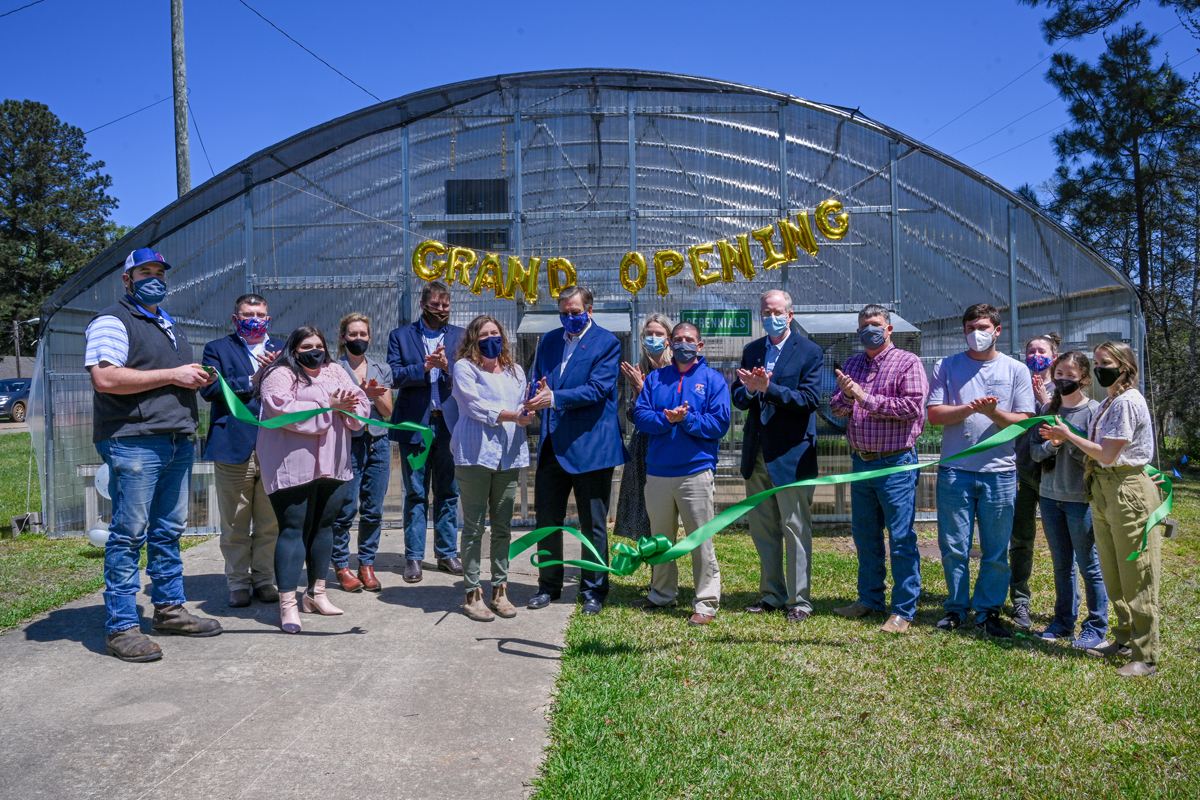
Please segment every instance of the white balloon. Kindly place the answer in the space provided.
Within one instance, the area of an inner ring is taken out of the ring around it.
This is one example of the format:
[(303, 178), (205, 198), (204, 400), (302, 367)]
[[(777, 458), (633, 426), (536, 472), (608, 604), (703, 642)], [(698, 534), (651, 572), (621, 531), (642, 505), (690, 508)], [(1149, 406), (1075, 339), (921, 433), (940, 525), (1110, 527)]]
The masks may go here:
[(104, 463), (98, 469), (94, 477), (94, 484), (97, 492), (105, 499), (111, 500), (109, 488), (110, 474), (110, 470), (108, 464)]
[(92, 545), (98, 548), (104, 548), (109, 537), (110, 533), (108, 524), (100, 519), (88, 532), (88, 537)]

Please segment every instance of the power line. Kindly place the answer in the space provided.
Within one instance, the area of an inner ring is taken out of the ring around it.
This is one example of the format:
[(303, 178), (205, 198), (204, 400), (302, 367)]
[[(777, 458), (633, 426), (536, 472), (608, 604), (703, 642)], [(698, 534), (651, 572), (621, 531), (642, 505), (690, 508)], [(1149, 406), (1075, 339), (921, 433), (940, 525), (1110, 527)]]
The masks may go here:
[(192, 120), (193, 126), (196, 131), (197, 138), (200, 144), (207, 163), (210, 169), (210, 173), (215, 177), (215, 171), (213, 168), (210, 160), (200, 132), (198, 126), (194, 113), (189, 101), (187, 104), (187, 108)]
[(1008, 127), (1045, 108), (1052, 104), (1061, 100), (1061, 97), (1056, 97), (1045, 104), (1003, 125), (995, 131), (980, 139), (950, 154), (954, 156), (987, 140), (1001, 132)]
[(91, 129), (84, 132), (86, 135), (137, 114), (163, 102), (167, 100), (172, 99), (172, 95), (168, 95), (154, 102), (135, 111), (131, 112), (104, 124)]
[(994, 159), (1013, 151), (1062, 128), (1071, 123), (1068, 121), (1054, 127), (1017, 145), (972, 165), (972, 167), (977, 167)]
[(33, 6), (45, 1), (46, 0), (34, 0), (34, 1), (5, 13), (0, 14), (0, 18), (6, 17), (19, 11)]
[(342, 77), (372, 97), (378, 102), (383, 102), (382, 99), (346, 75), (292, 37), (243, 0), (239, 0), (241, 4), (254, 13), (306, 52), (308, 53)]

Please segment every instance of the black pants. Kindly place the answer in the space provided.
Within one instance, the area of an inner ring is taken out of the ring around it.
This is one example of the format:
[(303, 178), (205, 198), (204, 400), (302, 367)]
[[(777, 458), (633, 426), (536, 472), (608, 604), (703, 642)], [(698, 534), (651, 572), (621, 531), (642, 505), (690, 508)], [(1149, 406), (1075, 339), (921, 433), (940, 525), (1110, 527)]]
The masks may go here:
[(349, 483), (328, 478), (321, 478), (302, 485), (279, 490), (268, 495), (278, 520), (279, 530), (274, 559), (275, 573), (278, 587), (281, 592), (293, 591), (299, 586), (302, 567), (307, 566), (308, 577), (307, 586), (311, 591), (316, 581), (326, 577), (332, 555), (334, 523), (348, 496)]
[[(607, 515), (614, 469), (610, 467), (576, 474), (566, 472), (554, 452), (552, 440), (547, 436), (539, 454), (535, 483), (537, 527), (560, 526), (564, 524), (569, 496), (573, 490), (580, 520), (579, 529), (591, 542), (607, 564)], [(581, 570), (580, 596), (585, 600), (592, 599), (603, 602), (609, 591), (609, 573)], [(560, 593), (564, 580), (564, 569), (561, 565), (539, 569), (539, 592)], [(538, 549), (546, 549), (550, 554), (547, 560), (563, 560), (563, 533), (559, 531), (548, 536), (540, 543)], [(591, 560), (595, 557), (584, 548), (583, 559)]]
[(1029, 581), (1032, 573), (1037, 513), (1040, 499), (1038, 487), (1019, 476), (1013, 526), (1009, 549), (1011, 602), (1015, 605), (1021, 603), (1029, 605), (1031, 599)]

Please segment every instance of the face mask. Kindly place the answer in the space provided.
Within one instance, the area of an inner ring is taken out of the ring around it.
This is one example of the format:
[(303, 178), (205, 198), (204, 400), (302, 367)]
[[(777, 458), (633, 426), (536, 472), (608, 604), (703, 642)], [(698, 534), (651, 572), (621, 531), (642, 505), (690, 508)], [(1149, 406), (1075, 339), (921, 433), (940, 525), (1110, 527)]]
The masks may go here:
[(161, 278), (151, 277), (133, 282), (133, 290), (132, 297), (144, 306), (156, 305), (163, 301), (167, 294), (167, 285)]
[(976, 352), (984, 352), (991, 348), (995, 340), (994, 333), (977, 330), (967, 334), (967, 342), (970, 349)]
[(762, 319), (764, 328), (767, 333), (772, 336), (779, 336), (788, 330), (789, 322), (787, 315), (782, 315), (778, 316), (764, 316)]
[(295, 353), (295, 358), (298, 363), (309, 369), (317, 369), (324, 363), (325, 357), (325, 351), (320, 349), (314, 349)]
[(503, 347), (503, 340), (499, 335), (480, 339), (478, 343), (481, 352), (485, 358), (492, 359), (498, 358), (502, 351)]
[(560, 320), (567, 333), (571, 335), (578, 335), (583, 332), (587, 326), (589, 317), (588, 312), (580, 314), (573, 314), (569, 315), (560, 313)]
[(1098, 366), (1093, 369), (1098, 382), (1101, 387), (1107, 388), (1114, 384), (1122, 374), (1122, 369), (1115, 367), (1102, 367)]
[(448, 322), (449, 316), (449, 309), (441, 310), (434, 310), (423, 307), (423, 316), (430, 327), (439, 328), (443, 326)]
[(347, 352), (355, 356), (362, 356), (367, 350), (369, 346), (369, 340), (364, 339), (345, 340), (345, 348)]
[(1062, 396), (1067, 396), (1073, 394), (1081, 388), (1081, 384), (1077, 381), (1069, 379), (1055, 379), (1054, 384), (1057, 393)]
[(886, 328), (878, 326), (868, 325), (858, 332), (859, 337), (864, 347), (870, 350), (876, 350), (884, 346), (887, 340)]
[(1035, 372), (1040, 373), (1048, 369), (1053, 360), (1049, 357), (1040, 355), (1028, 355), (1025, 362), (1029, 369)]
[(235, 319), (235, 328), (238, 335), (247, 340), (260, 338), (266, 334), (269, 326), (269, 318), (241, 318), (239, 317)]
[(684, 365), (689, 364), (697, 358), (699, 347), (698, 343), (684, 342), (679, 342), (672, 345), (672, 351), (674, 360), (679, 363)]
[(643, 339), (643, 347), (650, 355), (657, 355), (663, 352), (666, 346), (666, 337), (660, 336), (645, 336)]

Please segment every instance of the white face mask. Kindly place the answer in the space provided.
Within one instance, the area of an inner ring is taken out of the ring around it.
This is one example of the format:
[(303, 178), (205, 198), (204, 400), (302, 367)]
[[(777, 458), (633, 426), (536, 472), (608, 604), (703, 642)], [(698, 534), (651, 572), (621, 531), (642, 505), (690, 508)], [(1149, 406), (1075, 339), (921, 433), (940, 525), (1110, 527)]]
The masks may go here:
[(969, 348), (976, 352), (984, 352), (991, 348), (995, 340), (994, 334), (986, 331), (974, 330), (966, 336)]

